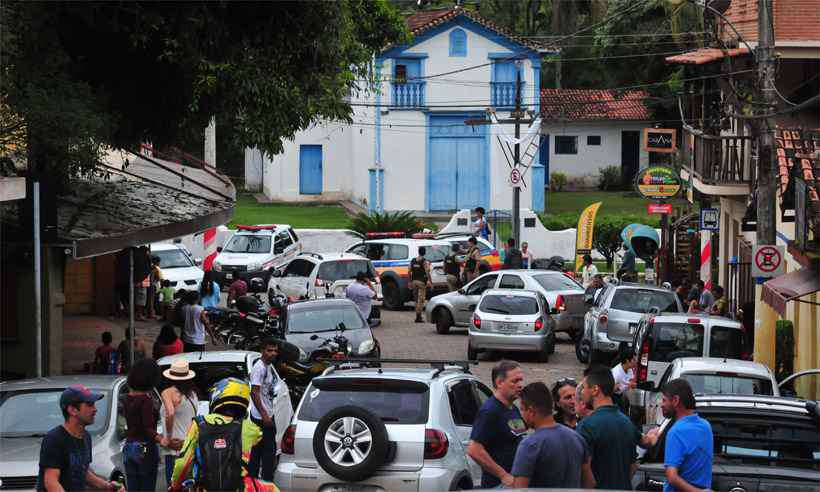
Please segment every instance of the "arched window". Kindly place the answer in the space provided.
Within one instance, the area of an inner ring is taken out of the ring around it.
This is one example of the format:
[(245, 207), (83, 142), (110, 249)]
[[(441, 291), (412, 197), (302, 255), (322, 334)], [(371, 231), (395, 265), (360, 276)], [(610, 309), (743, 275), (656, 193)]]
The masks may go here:
[(458, 28), (451, 31), (449, 35), (449, 55), (452, 57), (465, 57), (467, 54), (467, 39), (465, 31), (459, 28)]

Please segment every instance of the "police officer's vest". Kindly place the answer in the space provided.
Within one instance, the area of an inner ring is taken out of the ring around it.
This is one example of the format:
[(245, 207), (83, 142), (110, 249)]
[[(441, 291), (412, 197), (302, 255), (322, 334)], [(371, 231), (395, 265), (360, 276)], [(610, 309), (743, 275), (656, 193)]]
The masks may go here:
[(465, 265), (466, 269), (471, 272), (475, 270), (476, 264), (476, 260), (474, 257), (474, 253), (479, 249), (474, 246), (470, 246), (467, 252), (467, 259)]
[(454, 253), (451, 253), (446, 256), (444, 260), (444, 270), (447, 275), (459, 276), (459, 264)]
[(420, 261), (418, 257), (411, 259), (410, 266), (410, 272), (411, 280), (415, 281), (428, 282), (428, 277), (427, 272), (425, 268), (425, 264), (426, 260), (422, 258)]

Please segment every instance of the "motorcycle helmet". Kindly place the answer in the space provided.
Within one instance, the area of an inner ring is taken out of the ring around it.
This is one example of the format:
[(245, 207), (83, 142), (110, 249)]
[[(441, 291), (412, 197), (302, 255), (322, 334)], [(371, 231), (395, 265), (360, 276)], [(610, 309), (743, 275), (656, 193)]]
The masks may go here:
[(251, 292), (264, 292), (265, 290), (263, 279), (256, 277), (250, 279), (248, 290)]
[(238, 407), (239, 413), (246, 411), (250, 400), (250, 387), (247, 382), (234, 377), (229, 377), (219, 381), (211, 388), (210, 395), (210, 403), (209, 408), (211, 413), (223, 413), (218, 410), (231, 406)]

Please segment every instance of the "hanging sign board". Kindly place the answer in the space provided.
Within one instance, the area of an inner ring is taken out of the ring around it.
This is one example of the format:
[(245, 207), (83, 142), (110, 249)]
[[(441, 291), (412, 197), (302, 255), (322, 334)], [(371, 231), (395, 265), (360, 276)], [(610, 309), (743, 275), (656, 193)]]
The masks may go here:
[(636, 179), (636, 183), (637, 191), (645, 198), (652, 200), (662, 200), (669, 199), (677, 195), (680, 191), (682, 187), (681, 181), (674, 169), (663, 166), (650, 166), (637, 174)]
[(751, 275), (756, 278), (762, 277), (767, 278), (779, 276), (785, 273), (784, 263), (785, 263), (784, 257), (785, 249), (783, 246), (766, 245), (758, 245), (753, 248)]
[(676, 152), (676, 129), (670, 129), (645, 128), (643, 138), (643, 149), (648, 152), (671, 153)]
[(700, 229), (710, 231), (719, 231), (719, 210), (715, 208), (702, 208), (700, 211)]

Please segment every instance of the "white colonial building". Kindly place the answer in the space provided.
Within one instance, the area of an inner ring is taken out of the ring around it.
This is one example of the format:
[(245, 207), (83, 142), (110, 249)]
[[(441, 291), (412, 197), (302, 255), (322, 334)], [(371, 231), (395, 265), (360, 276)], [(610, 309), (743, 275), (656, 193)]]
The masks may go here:
[[(511, 207), (512, 190), (508, 183), (510, 169), (497, 137), (502, 130), (497, 126), (464, 124), (467, 119), (485, 118), (487, 107), (496, 107), (498, 118), (508, 118), (515, 99), (516, 69), (521, 75), (523, 108), (540, 114), (540, 74), (542, 50), (535, 44), (515, 36), (462, 8), (422, 11), (407, 19), (414, 39), (409, 45), (388, 47), (376, 57), (377, 90), (362, 91), (350, 97), (354, 107), (353, 124), (322, 121), (285, 142), (283, 153), (269, 158), (250, 148), (246, 153), (246, 178), (249, 188), (261, 189), (265, 196), (274, 201), (327, 201), (350, 200), (372, 210), (448, 211), (479, 206), (503, 209)], [(544, 167), (536, 154), (521, 193), (521, 206), (543, 211)], [(513, 125), (504, 125), (503, 131), (512, 135)]]

